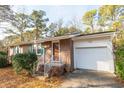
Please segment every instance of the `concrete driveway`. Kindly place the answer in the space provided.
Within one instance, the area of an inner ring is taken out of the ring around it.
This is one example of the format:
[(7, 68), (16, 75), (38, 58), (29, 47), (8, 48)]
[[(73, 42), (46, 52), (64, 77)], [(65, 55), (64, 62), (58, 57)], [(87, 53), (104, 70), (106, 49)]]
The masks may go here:
[(112, 87), (113, 88), (124, 87), (124, 84), (120, 83), (115, 79), (115, 75), (111, 73), (105, 72), (103, 72), (99, 71), (101, 72), (90, 70), (77, 70), (69, 74), (64, 75), (66, 76), (66, 77), (65, 81), (62, 83), (61, 87), (64, 88), (87, 88), (91, 87), (108, 88)]

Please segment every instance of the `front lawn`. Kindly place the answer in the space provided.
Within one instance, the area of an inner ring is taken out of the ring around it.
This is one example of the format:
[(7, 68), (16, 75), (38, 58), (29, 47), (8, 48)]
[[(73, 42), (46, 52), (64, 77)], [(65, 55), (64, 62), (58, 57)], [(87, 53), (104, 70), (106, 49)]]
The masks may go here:
[(0, 88), (48, 88), (59, 87), (59, 86), (63, 81), (63, 77), (53, 77), (49, 79), (44, 80), (40, 80), (37, 78), (35, 78), (25, 75), (26, 74), (22, 75), (17, 75), (14, 71), (12, 67), (8, 67), (4, 68), (0, 68)]

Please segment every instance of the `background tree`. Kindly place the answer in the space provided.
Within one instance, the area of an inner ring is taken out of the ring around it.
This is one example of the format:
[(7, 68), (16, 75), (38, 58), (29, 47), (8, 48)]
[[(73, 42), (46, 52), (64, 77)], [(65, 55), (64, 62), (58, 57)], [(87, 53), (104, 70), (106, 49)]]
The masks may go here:
[(113, 30), (117, 31), (121, 30), (122, 25), (121, 22), (117, 21), (115, 21), (114, 23), (113, 21), (112, 28)]
[[(101, 31), (105, 31), (105, 27), (107, 24), (106, 24), (105, 20), (107, 20), (105, 18), (101, 17), (98, 19), (98, 23), (97, 24), (98, 24), (98, 26), (100, 26), (100, 28), (99, 29), (101, 29)], [(100, 30), (99, 31), (100, 31)]]
[(97, 10), (95, 9), (88, 11), (83, 15), (83, 23), (86, 25), (90, 26), (92, 30), (92, 32), (94, 32), (94, 28), (95, 20), (97, 12)]
[(68, 26), (68, 33), (71, 34), (78, 34), (82, 33), (82, 30), (81, 29), (74, 26), (70, 26), (69, 28)]
[(74, 17), (70, 22), (68, 27), (70, 35), (71, 34), (78, 33), (82, 33), (82, 23), (79, 18), (75, 17)]
[(69, 22), (69, 26), (65, 25), (67, 26), (64, 26), (63, 21), (62, 19), (58, 20), (57, 22), (53, 23), (50, 24), (48, 28), (49, 28), (49, 35), (53, 37), (56, 36), (60, 36), (64, 35), (71, 34), (81, 33), (82, 32), (79, 27), (79, 25), (80, 24), (76, 23), (76, 21), (73, 21)]
[(33, 30), (29, 30), (25, 32), (24, 32), (23, 36), (25, 37), (25, 41), (28, 42), (29, 41), (33, 41), (35, 37), (35, 34)]
[(7, 47), (11, 45), (21, 43), (20, 38), (19, 36), (15, 35), (9, 35), (11, 36), (6, 36), (3, 41), (4, 46)]
[[(105, 28), (110, 29), (108, 28), (112, 29), (113, 27), (114, 25), (115, 27), (115, 21), (117, 25), (117, 23), (121, 24), (122, 22), (122, 21), (124, 14), (124, 6), (122, 5), (105, 5), (100, 7), (98, 12), (99, 16), (99, 22), (100, 26), (103, 26)], [(116, 31), (118, 29), (116, 25)], [(115, 30), (114, 28), (113, 30)]]
[(78, 17), (74, 17), (74, 19), (73, 17), (69, 23), (69, 25), (75, 27), (73, 28), (81, 29), (82, 23)]
[(90, 27), (87, 27), (83, 33), (85, 34), (92, 33), (92, 31)]
[(13, 6), (5, 5), (0, 5), (0, 22), (5, 22), (12, 21), (13, 15), (14, 13), (11, 8)]
[[(5, 28), (7, 27), (3, 24), (7, 24), (8, 23), (6, 22), (11, 22), (14, 16), (14, 13), (12, 9), (12, 6), (8, 5), (0, 5), (0, 31), (3, 31), (7, 30)], [(8, 26), (9, 25), (7, 25), (7, 26)], [(3, 33), (4, 32), (2, 32), (2, 33)]]
[(0, 41), (0, 51), (7, 51), (7, 50), (2, 41), (1, 39)]
[(49, 26), (49, 35), (53, 37), (54, 36), (58, 36), (65, 35), (63, 34), (67, 32), (67, 28), (65, 26), (64, 28), (63, 21), (62, 19), (59, 19), (57, 22), (53, 23), (52, 22)]
[(46, 23), (48, 21), (50, 20), (47, 18), (45, 18), (46, 14), (45, 11), (40, 10), (38, 11), (34, 10), (31, 14), (31, 19), (32, 23), (31, 21), (31, 26), (33, 29), (35, 33), (35, 38), (36, 40), (40, 38), (42, 36), (43, 36), (44, 33), (45, 35), (47, 30)]
[(14, 27), (9, 28), (7, 27), (5, 31), (4, 32), (4, 33), (9, 34), (13, 34), (19, 36), (20, 36), (21, 41), (24, 41), (24, 37), (23, 34), (28, 27), (29, 27), (30, 21), (29, 16), (23, 13), (17, 13), (15, 14), (13, 20), (9, 23)]
[(56, 36), (60, 36), (67, 35), (69, 31), (67, 27), (63, 27), (61, 28), (53, 34)]
[(56, 35), (54, 35), (57, 30), (57, 24), (55, 23), (51, 23), (48, 27), (49, 30), (47, 34), (48, 34), (48, 36), (54, 37)]

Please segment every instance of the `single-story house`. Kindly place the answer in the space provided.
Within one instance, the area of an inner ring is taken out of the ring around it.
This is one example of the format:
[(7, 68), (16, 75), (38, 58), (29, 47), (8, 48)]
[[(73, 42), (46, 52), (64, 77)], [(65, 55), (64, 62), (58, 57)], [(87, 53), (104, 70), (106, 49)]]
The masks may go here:
[[(35, 51), (39, 58), (41, 56), (45, 59), (41, 61), (48, 62), (61, 62), (65, 64), (66, 64), (66, 71), (72, 71), (75, 69), (88, 69), (101, 71), (105, 71), (109, 72), (114, 73), (115, 68), (114, 67), (114, 58), (112, 41), (114, 34), (114, 32), (110, 31), (106, 32), (99, 32), (91, 34), (69, 35), (55, 37), (51, 37), (40, 40), (39, 40), (36, 42), (31, 42), (14, 45), (10, 46), (9, 51), (9, 56), (11, 56), (17, 53), (32, 52), (34, 52)], [(38, 47), (36, 47), (36, 45), (37, 43)], [(43, 49), (44, 47), (44, 51)]]

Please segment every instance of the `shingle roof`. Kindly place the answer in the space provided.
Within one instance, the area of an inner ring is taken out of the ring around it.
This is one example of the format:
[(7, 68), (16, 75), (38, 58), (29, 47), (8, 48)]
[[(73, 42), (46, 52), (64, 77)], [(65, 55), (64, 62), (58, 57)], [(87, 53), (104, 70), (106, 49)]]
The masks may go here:
[(110, 33), (115, 31), (106, 31), (104, 32), (99, 32), (86, 34), (82, 33), (84, 34), (79, 34), (69, 35), (61, 36), (53, 37), (49, 37), (35, 41), (27, 42), (20, 43), (18, 44), (14, 44), (9, 47), (11, 47), (21, 45), (19, 46), (24, 45), (29, 45), (35, 43), (41, 43), (49, 41), (58, 40), (66, 39), (76, 37), (84, 36), (93, 35), (97, 35), (95, 34), (99, 35), (98, 34)]

